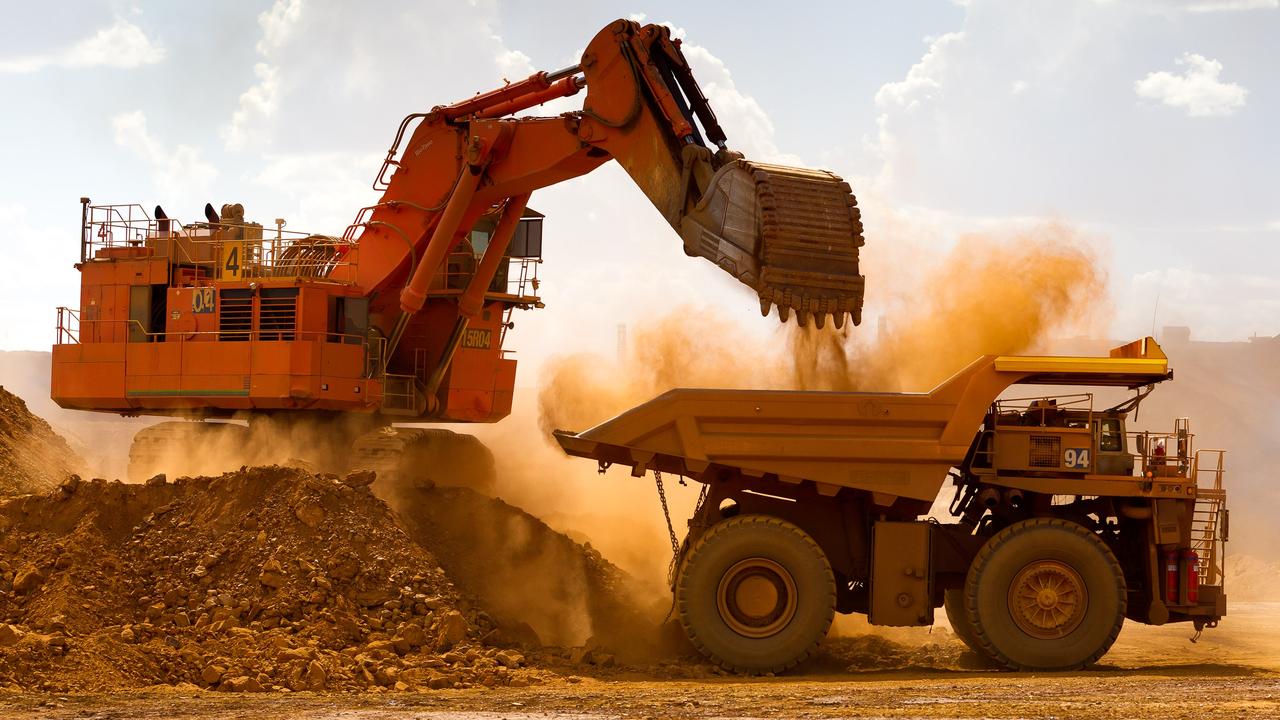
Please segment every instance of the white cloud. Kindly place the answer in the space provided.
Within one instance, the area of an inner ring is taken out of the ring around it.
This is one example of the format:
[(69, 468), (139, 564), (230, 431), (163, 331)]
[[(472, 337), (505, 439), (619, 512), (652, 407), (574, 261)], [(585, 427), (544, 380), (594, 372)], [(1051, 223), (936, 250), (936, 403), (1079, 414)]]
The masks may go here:
[(491, 38), (499, 45), (495, 57), (495, 63), (504, 80), (512, 82), (523, 79), (533, 74), (536, 70), (530, 57), (522, 51), (506, 47), (501, 37), (494, 34)]
[[(280, 74), (278, 66), (267, 62), (257, 62), (253, 69), (257, 81), (241, 94), (238, 105), (229, 122), (221, 131), (226, 149), (231, 151), (242, 150), (255, 142), (253, 127), (256, 122), (274, 117), (278, 106), (280, 91)], [(257, 52), (265, 58), (270, 59), (288, 43), (303, 16), (303, 0), (276, 0), (272, 7), (259, 15), (258, 22), (263, 34), (256, 46)]]
[(170, 148), (152, 136), (148, 130), (146, 117), (141, 109), (117, 115), (111, 119), (116, 144), (133, 152), (150, 166), (154, 174), (155, 184), (169, 194), (180, 195), (192, 195), (208, 186), (217, 175), (216, 169), (204, 160), (196, 147), (180, 144)]
[(1187, 11), (1196, 13), (1242, 11), (1280, 8), (1280, 0), (1204, 0), (1206, 1), (1195, 2), (1187, 7)]
[(259, 53), (269, 55), (272, 51), (281, 47), (289, 40), (302, 15), (303, 4), (302, 0), (277, 0), (270, 9), (260, 14), (258, 20), (263, 32), (263, 36), (256, 46)]
[(295, 216), (287, 217), (291, 229), (319, 234), (340, 235), (353, 219), (359, 206), (373, 203), (375, 198), (369, 188), (369, 177), (379, 158), (376, 153), (315, 152), (317, 153), (265, 156), (265, 164), (251, 180), (255, 184), (280, 190), (293, 204)]
[(965, 37), (963, 32), (951, 32), (938, 37), (930, 42), (930, 47), (919, 62), (912, 66), (903, 80), (884, 84), (877, 93), (875, 99), (876, 105), (882, 109), (894, 107), (913, 109), (922, 103), (938, 96), (942, 90), (942, 77), (948, 68), (947, 57), (948, 47), (961, 43)]
[(255, 119), (272, 117), (277, 107), (279, 92), (279, 70), (274, 66), (261, 62), (254, 65), (254, 73), (258, 80), (257, 84), (252, 85), (240, 96), (238, 108), (233, 114), (229, 124), (223, 128), (222, 133), (226, 149), (231, 150), (240, 150), (250, 143), (250, 126)]
[(726, 64), (705, 47), (685, 41), (686, 30), (669, 23), (660, 23), (670, 28), (672, 37), (682, 40), (681, 49), (727, 137), (727, 143), (730, 148), (744, 153), (750, 159), (793, 165), (804, 165), (803, 161), (795, 155), (781, 151), (777, 144), (774, 125), (766, 112), (756, 99), (738, 88)]
[(128, 69), (159, 62), (165, 57), (165, 48), (152, 42), (140, 28), (126, 20), (117, 18), (113, 24), (80, 41), (69, 47), (48, 53), (9, 60), (0, 60), (0, 72), (19, 73), (30, 73), (52, 66), (73, 68), (101, 66)]
[(1014, 95), (1018, 95), (1024, 92), (1030, 85), (1024, 80), (1016, 80), (1011, 84), (1010, 93)]
[(1142, 98), (1158, 101), (1173, 107), (1185, 108), (1190, 117), (1224, 116), (1231, 115), (1246, 104), (1248, 90), (1237, 83), (1225, 83), (1219, 80), (1223, 67), (1219, 61), (1188, 52), (1174, 62), (1186, 70), (1180, 75), (1164, 71), (1152, 72), (1134, 84), (1135, 92)]

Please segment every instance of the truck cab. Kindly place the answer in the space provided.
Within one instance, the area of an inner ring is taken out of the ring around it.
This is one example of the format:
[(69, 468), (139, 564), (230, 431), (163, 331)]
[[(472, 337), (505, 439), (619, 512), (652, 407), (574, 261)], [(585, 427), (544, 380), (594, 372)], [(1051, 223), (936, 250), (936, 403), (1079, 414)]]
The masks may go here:
[(1067, 475), (1092, 475), (1133, 476), (1136, 458), (1130, 451), (1126, 428), (1127, 412), (1114, 408), (1098, 411), (1092, 409), (1093, 395), (1086, 394), (997, 401), (985, 417), (968, 466), (975, 475), (1026, 474), (1062, 476)]

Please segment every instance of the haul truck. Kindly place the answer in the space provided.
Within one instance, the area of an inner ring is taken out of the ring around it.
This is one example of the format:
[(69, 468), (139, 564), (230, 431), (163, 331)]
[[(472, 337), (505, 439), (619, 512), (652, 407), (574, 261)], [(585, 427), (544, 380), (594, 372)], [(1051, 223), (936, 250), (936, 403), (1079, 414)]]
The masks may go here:
[[(1127, 418), (1157, 384), (1173, 378), (1165, 354), (1151, 337), (1112, 349), (1108, 357), (983, 356), (928, 393), (862, 393), (676, 389), (587, 431), (555, 433), (567, 454), (630, 466), (637, 477), (651, 471), (679, 474), (704, 484), (703, 493), (673, 567), (672, 585), (680, 621), (697, 649), (725, 668), (747, 672), (782, 671), (805, 659), (825, 635), (835, 612), (866, 614), (873, 625), (929, 626), (942, 606), (957, 635), (974, 651), (1011, 669), (1066, 670), (1089, 665), (1108, 652), (1126, 618), (1148, 624), (1190, 622), (1198, 630), (1214, 626), (1225, 613), (1221, 550), (1227, 534), (1222, 450), (1195, 449), (1188, 421), (1179, 419), (1169, 433), (1130, 432)], [(1092, 393), (1002, 400), (1011, 386), (1122, 387), (1138, 393), (1115, 408), (1094, 409)], [(948, 479), (955, 491), (947, 524), (924, 518)]]

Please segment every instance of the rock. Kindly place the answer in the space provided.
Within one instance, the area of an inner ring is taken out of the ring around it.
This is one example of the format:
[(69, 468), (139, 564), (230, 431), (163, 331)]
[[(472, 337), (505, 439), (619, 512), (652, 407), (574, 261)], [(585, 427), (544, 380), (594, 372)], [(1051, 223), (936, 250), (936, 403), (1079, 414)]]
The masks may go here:
[(221, 680), (227, 669), (219, 665), (211, 664), (206, 666), (201, 672), (201, 679), (207, 684), (211, 685), (216, 683)]
[(167, 476), (163, 473), (159, 473), (148, 479), (145, 484), (149, 486), (163, 485), (167, 483)]
[(517, 668), (524, 664), (525, 658), (518, 652), (511, 650), (502, 650), (494, 655), (494, 659), (502, 666), (511, 669)]
[(16, 574), (13, 584), (13, 591), (21, 593), (26, 593), (36, 589), (46, 580), (46, 576), (42, 570), (32, 564)]
[(305, 674), (303, 676), (306, 688), (310, 690), (317, 691), (324, 689), (327, 678), (327, 674), (322, 665), (317, 661), (313, 660), (307, 667)]
[(446, 650), (450, 649), (467, 638), (469, 629), (466, 619), (461, 613), (455, 610), (447, 613), (441, 618), (440, 628), (437, 643), (438, 650)]
[(246, 676), (236, 676), (223, 681), (221, 687), (232, 692), (263, 692), (263, 685), (258, 679)]
[(79, 475), (75, 474), (70, 474), (59, 486), (59, 490), (65, 495), (71, 495), (75, 493), (79, 487), (82, 481)]
[(322, 507), (315, 500), (310, 500), (299, 504), (295, 509), (295, 516), (304, 524), (308, 527), (313, 529), (319, 526), (324, 519), (325, 513)]
[(437, 675), (432, 677), (428, 680), (427, 684), (430, 689), (442, 689), (451, 688), (455, 682), (451, 676), (445, 675)]
[(376, 472), (371, 470), (363, 470), (349, 473), (344, 477), (342, 482), (346, 485), (353, 488), (361, 488), (370, 486), (376, 479)]
[(570, 650), (569, 659), (572, 664), (591, 664), (595, 662), (593, 651), (585, 647), (575, 647)]
[(0, 624), (0, 647), (5, 647), (14, 645), (21, 641), (25, 633), (14, 625), (8, 624)]
[(120, 632), (119, 637), (122, 642), (129, 643), (136, 642), (137, 638), (136, 634), (131, 626), (125, 625)]
[(395, 644), (397, 652), (403, 655), (414, 648), (424, 645), (426, 642), (426, 636), (424, 631), (421, 626), (411, 623), (405, 623), (401, 625), (392, 641)]
[(357, 593), (354, 598), (356, 603), (366, 608), (372, 608), (381, 605), (390, 598), (390, 593), (385, 587), (377, 587), (371, 589), (362, 591)]
[(261, 568), (261, 572), (258, 579), (261, 584), (272, 589), (277, 589), (281, 587), (285, 584), (286, 578), (284, 574), (284, 570), (280, 562), (273, 557), (264, 563)]
[(372, 641), (366, 644), (364, 650), (367, 653), (375, 655), (378, 653), (393, 653), (395, 649), (393, 641), (387, 640)]

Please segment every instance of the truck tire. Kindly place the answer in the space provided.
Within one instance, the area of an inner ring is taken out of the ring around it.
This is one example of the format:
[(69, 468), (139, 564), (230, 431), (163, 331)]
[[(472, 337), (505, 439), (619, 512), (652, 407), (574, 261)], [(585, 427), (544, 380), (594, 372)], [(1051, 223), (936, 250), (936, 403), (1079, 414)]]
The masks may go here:
[(1013, 524), (992, 537), (979, 552), (968, 571), (964, 593), (965, 609), (977, 644), (994, 660), (1014, 670), (1075, 670), (1094, 663), (1108, 651), (1121, 630), (1126, 610), (1126, 588), (1123, 572), (1112, 551), (1093, 533), (1077, 523), (1051, 518), (1037, 518)]
[(986, 652), (978, 642), (976, 637), (965, 606), (965, 596), (963, 588), (947, 589), (944, 594), (944, 608), (954, 634), (971, 650), (984, 658), (988, 657)]
[(678, 574), (675, 592), (679, 619), (693, 645), (709, 659), (727, 670), (745, 673), (779, 672), (795, 666), (809, 656), (827, 634), (835, 612), (836, 590), (833, 572), (824, 552), (809, 535), (795, 525), (775, 517), (755, 514), (732, 517), (711, 527), (690, 549)]

